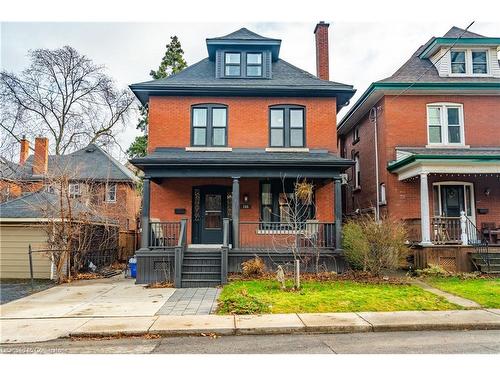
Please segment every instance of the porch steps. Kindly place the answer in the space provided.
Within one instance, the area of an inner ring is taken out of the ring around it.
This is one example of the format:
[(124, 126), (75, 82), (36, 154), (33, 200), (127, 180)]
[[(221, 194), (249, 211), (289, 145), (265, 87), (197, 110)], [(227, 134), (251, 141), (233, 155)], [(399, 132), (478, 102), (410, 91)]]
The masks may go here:
[[(496, 253), (480, 254), (475, 253), (471, 255), (472, 261), (481, 272), (491, 274), (500, 274), (500, 253)], [(488, 268), (487, 260), (489, 260), (490, 265)]]
[(182, 271), (182, 287), (211, 287), (221, 285), (221, 252), (217, 249), (198, 249), (189, 249), (184, 253)]

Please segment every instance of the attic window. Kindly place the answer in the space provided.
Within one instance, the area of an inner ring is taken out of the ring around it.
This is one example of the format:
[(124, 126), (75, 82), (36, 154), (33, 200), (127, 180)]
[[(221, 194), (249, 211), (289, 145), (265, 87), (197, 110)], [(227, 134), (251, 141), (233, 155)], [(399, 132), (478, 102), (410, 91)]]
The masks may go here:
[(451, 72), (454, 74), (465, 74), (466, 72), (466, 68), (465, 51), (452, 51), (451, 54)]
[(457, 50), (453, 49), (450, 53), (451, 75), (464, 75), (468, 76), (477, 75), (488, 75), (488, 51), (486, 50), (467, 49)]
[(246, 76), (249, 77), (258, 77), (262, 76), (262, 53), (247, 53), (246, 56)]
[(238, 53), (234, 52), (226, 52), (225, 55), (225, 76), (240, 76), (241, 74), (241, 55), (238, 51)]

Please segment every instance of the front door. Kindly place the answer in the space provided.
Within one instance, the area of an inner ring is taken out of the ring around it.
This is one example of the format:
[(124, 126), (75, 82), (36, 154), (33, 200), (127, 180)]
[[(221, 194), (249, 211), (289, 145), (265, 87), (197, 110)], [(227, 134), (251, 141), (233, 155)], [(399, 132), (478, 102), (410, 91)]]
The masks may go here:
[(437, 183), (435, 189), (439, 196), (434, 196), (438, 204), (438, 216), (453, 217), (460, 217), (461, 212), (465, 212), (466, 216), (475, 224), (474, 201), (474, 193), (472, 184), (465, 183), (463, 184), (455, 184)]
[[(193, 243), (208, 244), (223, 244), (223, 218), (227, 217), (227, 188), (216, 186), (207, 186), (205, 187), (196, 188), (195, 194), (199, 194), (199, 202), (194, 202), (199, 205), (199, 213), (197, 217), (193, 217)], [(192, 212), (196, 212), (195, 208)]]

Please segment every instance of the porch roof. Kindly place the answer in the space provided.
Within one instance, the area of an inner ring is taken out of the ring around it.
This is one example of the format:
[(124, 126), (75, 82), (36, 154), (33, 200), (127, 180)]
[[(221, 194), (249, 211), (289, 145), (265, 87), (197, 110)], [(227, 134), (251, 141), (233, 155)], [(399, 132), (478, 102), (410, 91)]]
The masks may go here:
[(388, 163), (388, 171), (398, 174), (398, 179), (402, 180), (416, 176), (422, 173), (458, 173), (481, 174), (500, 174), (500, 147), (472, 148), (428, 148), (424, 147), (418, 148), (404, 147), (400, 147), (396, 149), (397, 158), (393, 161)]
[(353, 165), (353, 161), (342, 158), (325, 150), (314, 150), (302, 152), (294, 152), (280, 151), (270, 152), (263, 149), (227, 149), (227, 151), (195, 151), (178, 148), (158, 148), (153, 152), (145, 157), (132, 159), (130, 162), (145, 172), (145, 177), (155, 178), (168, 177), (282, 177), (286, 176), (293, 177), (299, 177), (339, 178), (340, 174)]

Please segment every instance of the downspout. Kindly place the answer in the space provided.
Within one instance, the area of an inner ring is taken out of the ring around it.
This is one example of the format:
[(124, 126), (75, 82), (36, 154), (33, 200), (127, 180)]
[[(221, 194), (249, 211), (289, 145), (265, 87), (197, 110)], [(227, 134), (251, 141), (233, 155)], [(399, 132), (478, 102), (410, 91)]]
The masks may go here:
[(378, 107), (373, 107), (370, 111), (370, 119), (374, 124), (374, 132), (375, 154), (375, 169), (376, 191), (376, 197), (375, 218), (378, 223), (380, 220), (380, 205), (379, 170), (379, 166), (378, 143), (378, 126), (377, 122), (378, 114)]

